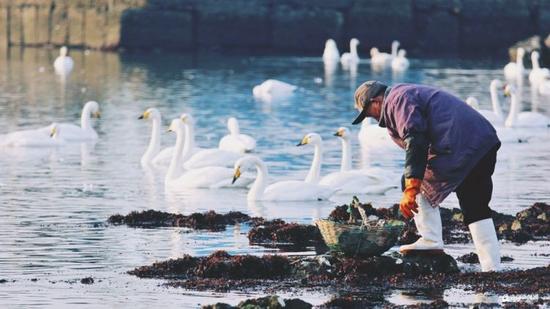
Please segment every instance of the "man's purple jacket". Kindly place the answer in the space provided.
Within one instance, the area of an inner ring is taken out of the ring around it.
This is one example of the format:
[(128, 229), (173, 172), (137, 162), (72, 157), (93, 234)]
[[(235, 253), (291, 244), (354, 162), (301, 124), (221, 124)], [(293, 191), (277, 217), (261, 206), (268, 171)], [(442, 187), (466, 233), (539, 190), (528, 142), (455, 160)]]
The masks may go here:
[(412, 133), (419, 133), (424, 134), (429, 143), (427, 163), (423, 181), (421, 191), (433, 206), (439, 205), (448, 195), (456, 189), (476, 164), (487, 152), (500, 143), (494, 128), (483, 116), (458, 98), (444, 91), (427, 86), (411, 84), (397, 84), (386, 93), (379, 123), (380, 127), (386, 127), (391, 137), (401, 148), (405, 149), (404, 140)]

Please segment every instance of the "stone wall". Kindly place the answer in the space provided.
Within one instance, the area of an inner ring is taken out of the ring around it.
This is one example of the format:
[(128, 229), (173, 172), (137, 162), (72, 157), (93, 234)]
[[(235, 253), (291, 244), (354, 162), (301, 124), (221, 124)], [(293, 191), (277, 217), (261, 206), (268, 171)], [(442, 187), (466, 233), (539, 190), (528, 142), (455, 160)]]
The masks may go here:
[(535, 34), (547, 35), (550, 30), (550, 0), (287, 0), (0, 0), (0, 47), (21, 45), (25, 46), (62, 45), (100, 49), (114, 49), (121, 47), (128, 49), (221, 50), (240, 50), (318, 54), (329, 37), (336, 39), (341, 49), (345, 50), (349, 38), (356, 37), (361, 41), (360, 52), (365, 55), (370, 47), (379, 46), (387, 50), (392, 40), (397, 38), (410, 53), (432, 55), (462, 53), (471, 54), (506, 53), (505, 48), (519, 40)]

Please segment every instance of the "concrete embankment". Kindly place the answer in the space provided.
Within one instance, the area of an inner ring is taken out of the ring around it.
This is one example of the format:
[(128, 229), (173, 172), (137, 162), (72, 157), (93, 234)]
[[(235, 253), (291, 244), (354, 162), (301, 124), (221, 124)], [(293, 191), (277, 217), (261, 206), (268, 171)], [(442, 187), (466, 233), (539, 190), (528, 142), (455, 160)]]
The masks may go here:
[(505, 48), (519, 40), (535, 34), (547, 35), (550, 30), (550, 0), (380, 0), (212, 0), (1, 0), (0, 5), (0, 47), (19, 46), (68, 45), (74, 47), (100, 49), (137, 49), (210, 50), (237, 50), (300, 53), (320, 53), (327, 38), (335, 38), (342, 51), (347, 49), (347, 39), (357, 37), (361, 42), (359, 53), (366, 54), (371, 46), (378, 46), (387, 50), (393, 39), (401, 40), (402, 47), (415, 54), (437, 55), (462, 53), (469, 54), (506, 54)]

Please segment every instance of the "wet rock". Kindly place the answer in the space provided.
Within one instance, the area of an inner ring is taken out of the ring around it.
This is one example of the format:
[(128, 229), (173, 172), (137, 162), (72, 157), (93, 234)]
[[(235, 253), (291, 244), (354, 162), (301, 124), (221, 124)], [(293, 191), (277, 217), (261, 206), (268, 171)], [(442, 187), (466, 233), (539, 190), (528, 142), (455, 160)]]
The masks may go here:
[(410, 252), (402, 258), (403, 262), (402, 265), (404, 273), (408, 275), (416, 275), (425, 274), (442, 273), (447, 274), (458, 273), (459, 271), (456, 261), (450, 256), (446, 254), (434, 254), (417, 251), (418, 252)]
[(309, 309), (313, 307), (312, 305), (302, 300), (294, 298), (295, 299), (282, 299), (281, 297), (274, 295), (253, 299), (249, 299), (242, 301), (236, 306), (232, 306), (228, 304), (222, 303), (218, 303), (214, 305), (209, 305), (201, 307), (204, 309), (259, 309), (281, 309), (285, 308), (292, 309)]
[(91, 277), (84, 277), (86, 278), (82, 278), (80, 281), (81, 284), (92, 284), (94, 283), (94, 279)]
[(364, 259), (350, 258), (344, 258), (335, 263), (334, 271), (334, 275), (347, 282), (360, 282), (368, 278), (388, 276), (392, 274), (403, 272), (403, 265), (399, 264), (399, 260), (386, 256), (376, 256)]
[[(457, 258), (457, 260), (467, 264), (479, 264), (479, 259), (477, 254), (472, 252), (469, 253), (464, 255)], [(501, 258), (501, 262), (509, 262), (515, 260), (511, 257), (507, 256), (502, 256)]]
[(251, 244), (292, 244), (298, 246), (318, 246), (324, 244), (323, 240), (319, 231), (315, 225), (306, 225), (286, 222), (278, 219), (270, 221), (260, 222), (249, 231), (248, 237)]
[(501, 237), (514, 242), (521, 243), (531, 240), (546, 240), (550, 239), (550, 225), (548, 219), (550, 216), (550, 205), (545, 203), (536, 203), (528, 208), (517, 213), (514, 219), (508, 218), (496, 224), (498, 226), (497, 231)]
[(193, 273), (193, 269), (197, 266), (198, 262), (198, 258), (193, 257), (188, 255), (184, 255), (183, 257), (176, 259), (172, 259), (165, 261), (161, 262), (157, 262), (149, 266), (144, 266), (136, 268), (128, 272), (129, 274), (134, 275), (141, 278), (186, 278)]
[(5, 279), (0, 279), (0, 284), (6, 283), (9, 282)]
[(225, 230), (226, 225), (232, 225), (251, 220), (249, 216), (240, 212), (230, 212), (224, 215), (211, 211), (200, 213), (193, 213), (187, 216), (180, 214), (176, 214), (152, 210), (137, 212), (135, 211), (125, 216), (119, 214), (109, 217), (108, 222), (117, 225), (125, 224), (131, 227), (151, 228), (162, 227), (183, 227), (195, 229), (205, 229), (213, 231), (218, 231)]
[(336, 296), (318, 307), (323, 309), (334, 308), (339, 308), (346, 309), (350, 308), (355, 309), (378, 307), (385, 305), (389, 305), (389, 303), (384, 299), (384, 295), (380, 293), (365, 293), (367, 294), (357, 295), (352, 294), (340, 295)]

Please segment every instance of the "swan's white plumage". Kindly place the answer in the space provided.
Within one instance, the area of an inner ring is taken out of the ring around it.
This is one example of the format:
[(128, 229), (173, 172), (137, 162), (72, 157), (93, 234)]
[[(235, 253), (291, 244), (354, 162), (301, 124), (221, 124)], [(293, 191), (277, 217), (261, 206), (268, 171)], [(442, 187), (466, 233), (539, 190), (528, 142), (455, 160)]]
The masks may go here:
[(60, 48), (60, 55), (56, 58), (54, 62), (54, 66), (55, 72), (59, 75), (66, 75), (70, 74), (74, 66), (74, 62), (72, 58), (71, 57), (67, 55), (68, 51), (67, 47), (64, 46)]
[(308, 182), (292, 180), (286, 181), (280, 181), (267, 186), (268, 173), (267, 168), (263, 162), (258, 158), (254, 156), (245, 156), (235, 163), (234, 179), (241, 179), (241, 171), (254, 166), (257, 171), (256, 179), (253, 183), (247, 196), (248, 200), (283, 201), (301, 201), (322, 200), (327, 199), (334, 194), (335, 190), (331, 188)]
[(537, 51), (533, 51), (531, 54), (532, 69), (530, 73), (529, 74), (529, 80), (531, 84), (533, 87), (537, 87), (540, 83), (545, 81), (549, 79), (550, 77), (550, 70), (546, 68), (541, 68), (539, 62), (540, 55)]
[(400, 151), (400, 149), (391, 138), (388, 133), (387, 130), (381, 127), (377, 124), (371, 122), (371, 121), (368, 117), (362, 121), (360, 130), (358, 134), (359, 141), (361, 148), (371, 148), (379, 150), (393, 151), (398, 150)]
[(185, 148), (182, 155), (184, 163), (183, 162), (183, 167), (188, 170), (210, 166), (232, 166), (234, 162), (242, 156), (242, 154), (216, 148), (208, 149), (195, 150), (194, 141), (194, 118), (188, 114), (182, 114), (180, 118), (186, 130), (186, 139), (189, 143), (189, 146)]
[[(502, 87), (502, 82), (497, 79), (491, 80), (490, 87), (489, 87), (491, 99), (492, 106), (492, 110), (486, 110), (480, 109), (476, 99), (472, 97), (469, 97), (466, 102), (475, 109), (491, 123), (495, 126), (504, 126), (504, 118), (499, 98), (498, 93), (498, 89)], [(475, 100), (476, 104), (472, 104), (472, 100)]]
[(525, 71), (523, 63), (523, 59), (525, 54), (525, 50), (522, 48), (518, 48), (517, 50), (516, 57), (516, 61), (514, 62), (510, 62), (504, 66), (504, 75), (507, 80), (511, 81), (515, 80), (522, 79), (524, 74), (525, 74)]
[(517, 91), (515, 86), (508, 84), (505, 89), (505, 93), (511, 97), (511, 103), (510, 112), (505, 122), (505, 126), (511, 128), (545, 128), (550, 126), (550, 117), (544, 115), (540, 113), (531, 111), (525, 112), (520, 112), (521, 108)]
[(342, 158), (340, 171), (330, 173), (320, 179), (319, 184), (337, 189), (339, 194), (347, 194), (351, 193), (358, 194), (382, 194), (391, 189), (395, 188), (395, 186), (388, 184), (387, 180), (381, 173), (379, 169), (372, 169), (352, 170), (351, 157), (352, 157), (350, 140), (351, 134), (347, 128), (342, 127), (337, 130), (336, 135), (342, 140)]
[(16, 131), (2, 135), (0, 135), (0, 147), (54, 147), (59, 146), (65, 143), (65, 141), (61, 140), (58, 133), (60, 132), (55, 123), (51, 125), (51, 132), (41, 129)]
[(338, 62), (340, 58), (340, 54), (336, 43), (333, 39), (328, 39), (325, 44), (325, 46), (322, 58), (325, 63), (336, 63)]
[(410, 65), (409, 61), (406, 57), (406, 52), (404, 49), (400, 49), (402, 50), (399, 50), (396, 57), (392, 59), (391, 66), (393, 71), (403, 71), (407, 70)]
[[(166, 187), (173, 190), (177, 190), (193, 188), (216, 188), (231, 185), (231, 176), (233, 172), (231, 168), (218, 167), (214, 166), (205, 167), (192, 170), (182, 170), (182, 153), (184, 153), (184, 127), (181, 118), (172, 120), (169, 131), (176, 132), (176, 144), (174, 148), (173, 155), (165, 179), (165, 183)], [(246, 186), (251, 183), (252, 179), (244, 177), (234, 186)]]
[[(84, 106), (82, 110), (81, 117), (81, 126), (69, 123), (57, 123), (56, 125), (59, 130), (60, 137), (67, 142), (77, 142), (95, 140), (98, 138), (98, 134), (91, 125), (91, 117), (99, 118), (99, 104), (95, 101), (88, 101)], [(46, 132), (50, 132), (52, 129), (52, 125), (40, 129)]]
[(224, 150), (230, 151), (238, 153), (245, 153), (254, 151), (256, 144), (255, 139), (248, 135), (240, 133), (239, 123), (236, 118), (230, 117), (227, 122), (227, 126), (230, 134), (225, 136), (220, 140), (218, 148)]

